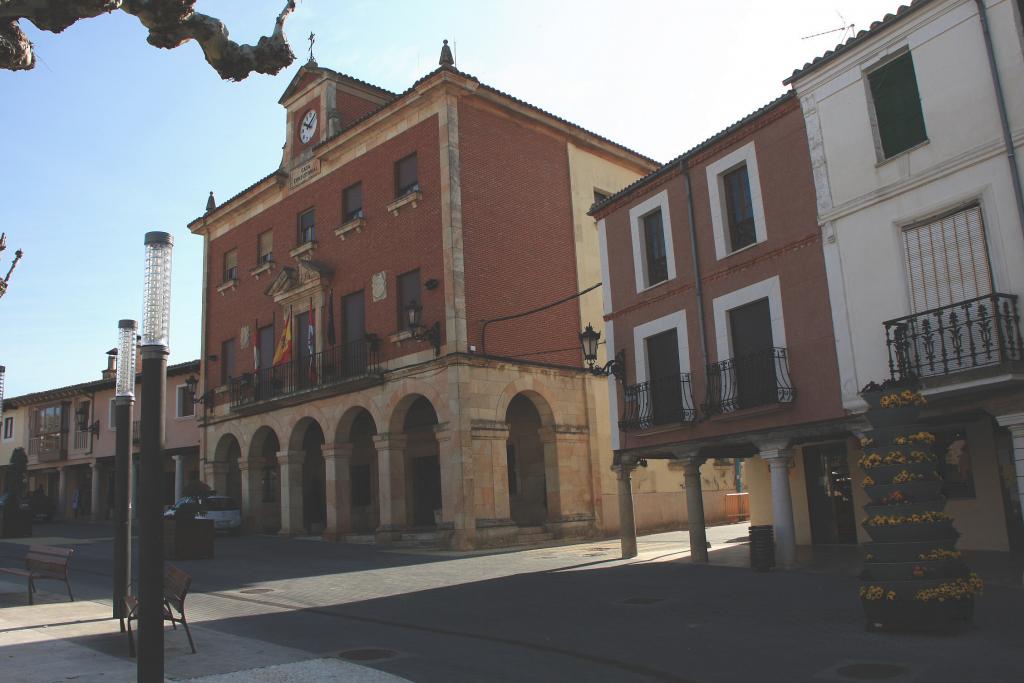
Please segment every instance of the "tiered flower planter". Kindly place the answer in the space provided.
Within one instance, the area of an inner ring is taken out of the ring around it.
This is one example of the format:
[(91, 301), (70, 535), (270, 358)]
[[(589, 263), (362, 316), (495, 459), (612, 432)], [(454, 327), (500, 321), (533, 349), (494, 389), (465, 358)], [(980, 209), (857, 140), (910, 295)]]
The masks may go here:
[(870, 407), (866, 415), (873, 428), (862, 440), (861, 467), (866, 475), (862, 486), (871, 500), (865, 507), (868, 516), (863, 525), (873, 542), (864, 544), (865, 559), (860, 594), (869, 630), (955, 630), (973, 615), (974, 597), (981, 591), (981, 582), (964, 564), (955, 548), (958, 534), (950, 517), (943, 512), (945, 505), (937, 458), (932, 447), (934, 436), (917, 423), (923, 399), (919, 393), (906, 387), (880, 387), (871, 384), (862, 394)]

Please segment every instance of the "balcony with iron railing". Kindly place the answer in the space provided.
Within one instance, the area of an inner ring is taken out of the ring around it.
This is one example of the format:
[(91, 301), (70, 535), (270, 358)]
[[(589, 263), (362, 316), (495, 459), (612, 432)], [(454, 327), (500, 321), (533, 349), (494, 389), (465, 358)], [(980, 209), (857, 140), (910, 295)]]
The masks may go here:
[(910, 378), (938, 378), (978, 369), (995, 369), (1007, 363), (1022, 361), (1024, 353), (1020, 329), (1020, 319), (1015, 295), (994, 293), (884, 322), (890, 374), (895, 381)]
[(74, 442), (73, 446), (75, 450), (80, 450), (88, 448), (90, 440), (91, 432), (88, 430), (78, 430), (76, 429), (74, 433)]
[(63, 432), (57, 433), (39, 434), (29, 438), (29, 456), (34, 456), (38, 462), (53, 462), (67, 458), (68, 444), (67, 434)]
[(249, 373), (230, 379), (228, 385), (230, 409), (235, 409), (288, 396), (330, 387), (341, 387), (349, 383), (361, 387), (366, 380), (380, 380), (381, 374), (379, 355), (379, 343), (374, 340), (361, 340), (334, 347), (306, 357)]
[(624, 390), (624, 407), (623, 416), (619, 423), (619, 428), (624, 431), (644, 430), (676, 423), (690, 423), (696, 419), (689, 373), (681, 373), (626, 386)]
[(787, 404), (793, 401), (796, 393), (790, 377), (787, 348), (767, 348), (752, 354), (727, 359), (708, 365), (706, 374), (707, 388), (706, 398), (702, 406), (703, 413), (708, 416), (730, 413), (750, 408)]

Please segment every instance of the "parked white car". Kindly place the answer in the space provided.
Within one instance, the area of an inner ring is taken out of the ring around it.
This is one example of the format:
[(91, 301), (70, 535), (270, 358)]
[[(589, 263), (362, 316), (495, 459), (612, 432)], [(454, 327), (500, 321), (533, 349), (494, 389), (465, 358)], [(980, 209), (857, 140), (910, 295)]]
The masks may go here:
[(214, 521), (215, 529), (220, 530), (238, 530), (241, 526), (241, 516), (239, 504), (231, 497), (214, 495), (201, 498), (191, 497), (184, 497), (178, 500), (176, 504), (164, 513), (164, 517), (173, 518), (176, 510), (187, 505), (198, 505), (203, 509), (197, 515)]

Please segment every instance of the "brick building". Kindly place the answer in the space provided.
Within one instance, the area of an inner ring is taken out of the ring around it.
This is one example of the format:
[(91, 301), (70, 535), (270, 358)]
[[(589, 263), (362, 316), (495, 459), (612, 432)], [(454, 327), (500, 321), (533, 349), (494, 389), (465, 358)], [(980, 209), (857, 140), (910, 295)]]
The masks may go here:
[[(566, 536), (611, 531), (618, 525), (607, 421), (607, 395), (584, 365), (578, 339), (582, 325), (602, 318), (598, 292), (572, 297), (600, 281), (596, 229), (587, 212), (597, 193), (605, 195), (657, 167), (651, 160), (497, 90), (454, 68), (445, 46), (440, 67), (399, 95), (309, 62), (300, 68), (279, 102), (287, 109), (286, 141), (281, 167), (188, 225), (205, 243), (203, 319), (204, 477), (220, 491), (236, 480), (246, 526), (257, 530), (396, 540), (415, 532), (456, 547), (510, 543), (521, 537)], [(287, 348), (286, 329), (292, 341), (290, 358), (274, 351)]]
[(614, 447), (623, 495), (629, 492), (631, 474), (638, 463), (662, 459), (683, 470), (690, 527), (703, 533), (704, 506), (715, 515), (726, 502), (721, 495), (701, 496), (701, 480), (714, 481), (733, 466), (748, 496), (752, 524), (774, 524), (782, 562), (792, 562), (794, 542), (834, 542), (855, 535), (847, 453), (852, 451), (851, 424), (841, 404), (830, 307), (809, 155), (799, 101), (789, 92), (594, 207), (601, 241), (607, 343), (626, 358), (625, 386), (609, 382)]

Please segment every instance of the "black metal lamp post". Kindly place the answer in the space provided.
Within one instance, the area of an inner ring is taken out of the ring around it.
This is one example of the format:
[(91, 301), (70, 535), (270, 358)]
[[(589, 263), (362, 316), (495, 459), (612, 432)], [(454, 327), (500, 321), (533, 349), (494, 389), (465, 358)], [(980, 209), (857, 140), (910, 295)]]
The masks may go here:
[(88, 421), (89, 417), (89, 410), (83, 403), (75, 413), (76, 419), (76, 426), (79, 432), (90, 432), (94, 437), (98, 436), (100, 425), (99, 420), (94, 421), (91, 425)]
[(132, 424), (136, 370), (136, 338), (137, 324), (135, 320), (119, 320), (115, 386), (115, 497), (114, 514), (115, 528), (113, 586), (113, 617), (119, 619), (126, 617), (124, 599), (128, 593), (131, 573), (131, 519), (129, 513), (129, 504), (132, 476), (131, 472)]
[(613, 375), (621, 383), (625, 384), (625, 350), (619, 350), (614, 358), (600, 367), (596, 365), (597, 356), (601, 333), (593, 329), (592, 325), (588, 323), (584, 331), (580, 333), (579, 337), (585, 360), (589, 369), (594, 375), (601, 376)]
[(211, 390), (204, 392), (201, 396), (197, 396), (198, 384), (198, 380), (194, 375), (190, 375), (186, 380), (186, 387), (189, 393), (192, 397), (192, 404), (204, 403), (204, 412), (207, 408), (207, 402), (212, 394)]
[(411, 300), (405, 309), (407, 318), (408, 328), (413, 338), (421, 341), (425, 340), (430, 342), (434, 347), (435, 356), (439, 355), (441, 339), (440, 322), (436, 322), (429, 327), (425, 327), (422, 323), (422, 306), (415, 300)]
[(138, 489), (139, 525), (139, 586), (138, 657), (137, 680), (141, 683), (155, 683), (164, 681), (163, 616), (163, 558), (162, 491), (163, 453), (165, 434), (166, 375), (169, 335), (172, 236), (165, 232), (147, 232), (145, 238), (146, 253), (142, 342), (142, 371), (140, 481)]

